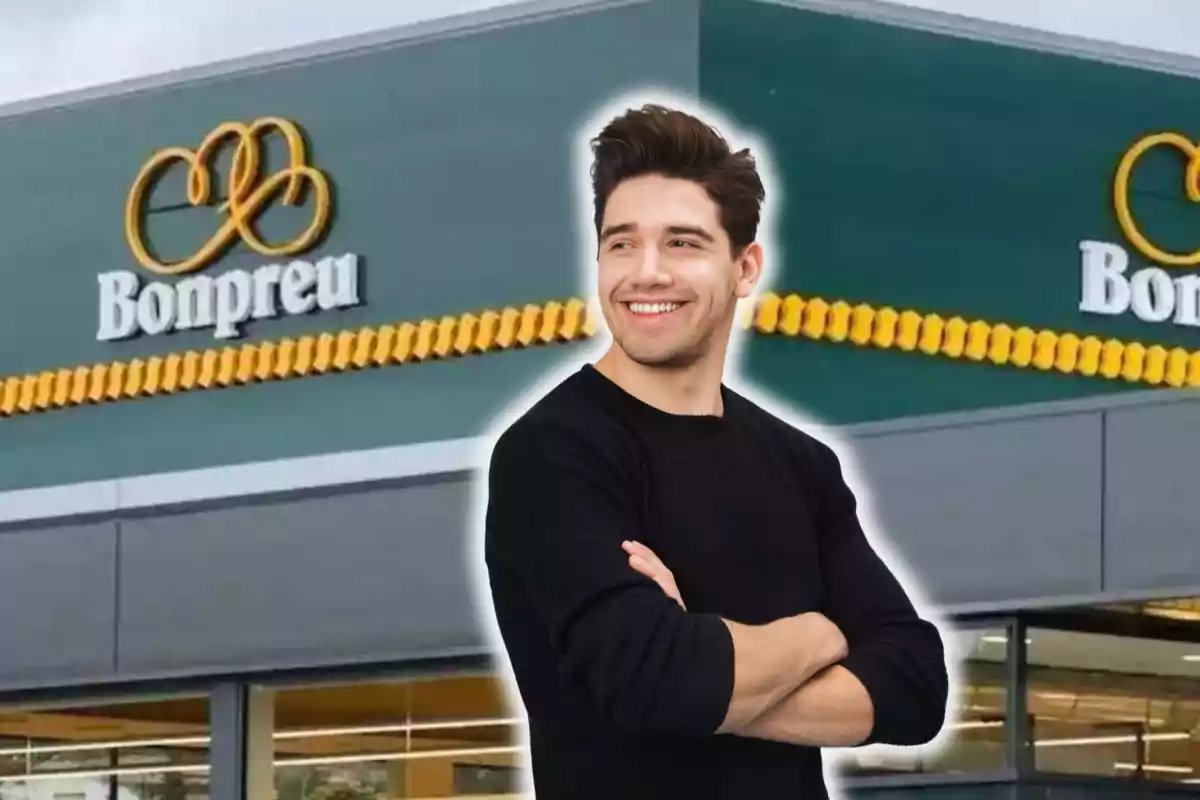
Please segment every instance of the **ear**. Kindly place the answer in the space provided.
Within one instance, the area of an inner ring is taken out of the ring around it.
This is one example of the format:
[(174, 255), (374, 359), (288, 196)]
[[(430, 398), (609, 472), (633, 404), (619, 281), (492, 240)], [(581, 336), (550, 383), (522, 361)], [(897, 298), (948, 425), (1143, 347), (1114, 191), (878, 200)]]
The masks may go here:
[(754, 242), (746, 247), (735, 263), (738, 273), (738, 278), (735, 289), (735, 295), (739, 298), (745, 298), (751, 295), (762, 277), (763, 269), (763, 251), (760, 244)]

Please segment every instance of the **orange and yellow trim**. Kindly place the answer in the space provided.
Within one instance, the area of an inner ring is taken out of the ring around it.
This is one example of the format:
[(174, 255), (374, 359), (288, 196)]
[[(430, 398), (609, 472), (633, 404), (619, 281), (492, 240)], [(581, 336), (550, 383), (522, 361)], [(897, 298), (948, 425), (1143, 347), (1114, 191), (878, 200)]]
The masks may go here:
[(100, 363), (0, 379), (0, 417), (105, 402), (372, 368), (527, 347), (588, 337), (595, 333), (596, 320), (581, 300), (552, 302), (399, 323), (202, 350), (194, 350), (141, 359)]
[(1144, 384), (1149, 386), (1200, 387), (1200, 351), (1100, 338), (1096, 336), (983, 321), (869, 305), (769, 293), (741, 318), (742, 325), (760, 333), (852, 344), (997, 365)]
[[(595, 334), (599, 312), (579, 298), (496, 309), (245, 344), (73, 367), (0, 378), (0, 417), (78, 406), (482, 354), (587, 339)], [(1200, 387), (1200, 351), (976, 320), (890, 307), (768, 292), (741, 310), (739, 325), (756, 333), (908, 352), (930, 356), (1142, 384), (1151, 387)]]

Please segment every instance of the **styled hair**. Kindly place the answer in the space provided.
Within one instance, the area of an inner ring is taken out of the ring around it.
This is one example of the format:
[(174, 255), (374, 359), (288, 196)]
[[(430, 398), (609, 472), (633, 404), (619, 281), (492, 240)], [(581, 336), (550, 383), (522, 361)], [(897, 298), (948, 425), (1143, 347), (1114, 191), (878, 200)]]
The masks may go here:
[(590, 143), (594, 159), (591, 170), (594, 199), (596, 232), (600, 234), (606, 203), (616, 187), (627, 179), (653, 174), (692, 181), (701, 185), (719, 209), (720, 222), (729, 238), (735, 255), (755, 240), (765, 191), (749, 148), (732, 153), (729, 143), (711, 126), (688, 113), (654, 104), (629, 110), (610, 121)]

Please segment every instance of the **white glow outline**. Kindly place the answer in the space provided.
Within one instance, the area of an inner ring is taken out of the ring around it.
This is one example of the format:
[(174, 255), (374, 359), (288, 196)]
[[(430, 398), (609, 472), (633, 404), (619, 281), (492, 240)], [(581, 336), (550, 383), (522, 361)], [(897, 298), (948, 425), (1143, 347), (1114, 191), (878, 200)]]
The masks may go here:
[[(848, 442), (842, 440), (826, 423), (809, 414), (799, 412), (769, 392), (748, 382), (741, 373), (740, 350), (749, 331), (736, 324), (736, 316), (726, 356), (725, 385), (786, 423), (819, 439), (833, 450), (840, 462), (844, 480), (857, 498), (859, 519), (869, 542), (903, 588), (919, 615), (933, 624), (943, 639), (950, 697), (941, 730), (931, 742), (917, 746), (874, 745), (854, 748), (821, 748), (824, 778), (832, 800), (837, 800), (842, 788), (835, 770), (851, 754), (886, 755), (893, 752), (925, 758), (937, 757), (953, 739), (957, 698), (961, 696), (961, 669), (953, 645), (954, 630), (937, 612), (903, 559), (879, 534), (872, 499)], [(578, 223), (579, 296), (595, 302), (597, 244), (589, 169), (593, 158), (588, 141), (614, 117), (649, 102), (691, 113), (716, 128), (735, 151), (749, 146), (766, 192), (757, 239), (764, 249), (763, 272), (754, 294), (771, 291), (772, 263), (782, 258), (783, 247), (778, 243), (775, 212), (785, 200), (782, 180), (778, 180), (769, 149), (758, 137), (735, 124), (731, 118), (687, 95), (651, 84), (618, 95), (596, 108), (575, 133), (572, 164)], [(599, 358), (612, 343), (602, 315), (597, 315), (597, 330), (592, 342), (573, 349), (575, 357), (552, 369), (498, 413), (477, 440), (479, 472), (472, 478), (469, 543), (466, 550), (473, 581), (476, 620), (496, 662), (497, 675), (514, 707), (524, 709), (509, 658), (495, 619), (483, 551), (484, 527), (487, 503), (487, 471), (492, 451), (499, 436), (540, 399), (584, 364)], [(531, 765), (521, 770), (526, 785), (523, 791), (533, 793)], [(522, 744), (528, 748), (528, 725), (518, 726)], [(754, 295), (741, 301), (739, 305), (754, 304)]]

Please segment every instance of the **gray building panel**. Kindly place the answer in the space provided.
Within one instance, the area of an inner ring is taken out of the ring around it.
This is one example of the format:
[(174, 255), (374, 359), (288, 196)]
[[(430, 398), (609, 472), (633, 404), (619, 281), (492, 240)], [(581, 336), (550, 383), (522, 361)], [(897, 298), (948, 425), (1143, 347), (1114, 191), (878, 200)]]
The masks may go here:
[[(483, 653), (489, 646), (475, 610), (479, 592), (471, 545), (472, 497), (469, 472), (483, 456), (470, 442), (433, 449), (422, 477), (412, 461), (426, 451), (368, 451), (338, 455), (337, 464), (302, 459), (255, 466), (256, 486), (222, 500), (214, 495), (213, 474), (194, 504), (178, 493), (163, 495), (162, 502), (189, 504), (155, 508), (150, 492), (155, 485), (176, 486), (167, 475), (116, 486), (117, 508), (92, 490), (91, 514), (108, 521), (68, 527), (43, 515), (37, 526), (10, 519), (0, 536), (0, 633), (8, 645), (0, 665), (0, 688), (287, 668)], [(977, 611), (1157, 596), (1200, 586), (1200, 543), (1187, 510), (1187, 459), (1194, 448), (1200, 404), (1183, 394), (1085, 403), (913, 420), (841, 430), (851, 445), (858, 486), (879, 527), (876, 534), (936, 605)]]
[(370, 491), (134, 519), (123, 524), (118, 665), (123, 673), (138, 675), (200, 670), (252, 669), (365, 660), (431, 657), (481, 650), (463, 553), (466, 541), (468, 484), (461, 479)]
[(930, 600), (940, 605), (1098, 592), (1101, 588), (1101, 415), (1094, 413), (1006, 421), (977, 425), (859, 437), (852, 441), (882, 534), (924, 587)]
[(1107, 412), (1105, 518), (1105, 588), (1115, 591), (1196, 585), (1200, 580), (1200, 515), (1195, 504), (1197, 455), (1200, 451), (1200, 403), (1177, 403), (1160, 406), (1126, 408)]
[(0, 637), (4, 642), (0, 654), (0, 686), (56, 683), (87, 677), (110, 678), (114, 668), (114, 638), (118, 526), (114, 521), (90, 524), (8, 530), (0, 534)]

